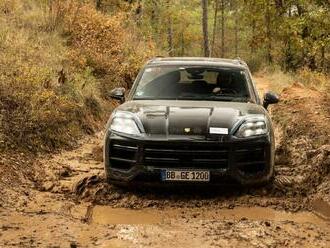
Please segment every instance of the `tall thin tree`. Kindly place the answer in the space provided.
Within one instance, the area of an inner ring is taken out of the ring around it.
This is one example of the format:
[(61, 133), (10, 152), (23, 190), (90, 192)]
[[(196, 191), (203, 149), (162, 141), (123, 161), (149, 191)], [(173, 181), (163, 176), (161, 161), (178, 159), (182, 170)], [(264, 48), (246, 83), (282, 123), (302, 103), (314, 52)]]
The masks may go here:
[(202, 19), (203, 37), (203, 43), (204, 55), (205, 57), (209, 57), (210, 55), (209, 43), (208, 30), (208, 1), (206, 0), (201, 0), (202, 10)]
[(221, 57), (225, 57), (225, 0), (221, 0)]
[(239, 28), (238, 24), (239, 14), (240, 13), (239, 10), (238, 0), (236, 0), (234, 1), (235, 13), (234, 19), (235, 21), (235, 25), (234, 23), (235, 27), (235, 57), (238, 57), (238, 47), (239, 45), (238, 46), (239, 39), (238, 41)]
[(268, 0), (265, 2), (266, 6), (265, 18), (266, 34), (266, 39), (267, 43), (266, 46), (267, 56), (267, 60), (268, 64), (271, 64), (273, 62), (272, 53), (271, 55), (272, 49), (272, 41), (271, 19), (271, 5), (270, 0)]
[(211, 54), (209, 55), (214, 56), (215, 41), (217, 30), (218, 16), (219, 0), (214, 0), (214, 17), (212, 38), (211, 47)]
[(173, 56), (174, 51), (173, 46), (173, 25), (171, 9), (171, 4), (172, 6), (171, 0), (167, 0), (166, 3), (167, 14), (168, 19), (167, 34), (168, 52), (169, 56)]
[(168, 50), (169, 56), (173, 56), (173, 28), (172, 19), (173, 18), (169, 17), (169, 21), (167, 30), (167, 34)]

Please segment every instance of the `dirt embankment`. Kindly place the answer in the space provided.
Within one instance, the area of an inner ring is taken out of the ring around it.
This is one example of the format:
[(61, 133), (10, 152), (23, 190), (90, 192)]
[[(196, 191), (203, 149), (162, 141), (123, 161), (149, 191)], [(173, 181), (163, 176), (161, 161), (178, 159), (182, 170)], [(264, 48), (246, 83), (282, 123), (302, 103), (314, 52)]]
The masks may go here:
[(37, 183), (40, 179), (39, 173), (43, 173), (43, 169), (35, 165), (30, 155), (23, 153), (0, 153), (0, 207), (18, 207), (26, 205), (27, 201), (30, 199), (31, 189), (36, 188)]
[(308, 197), (313, 199), (320, 198), (330, 203), (330, 127), (330, 95), (313, 89), (307, 88), (300, 84), (296, 84), (284, 89), (281, 95), (282, 99), (281, 103), (275, 107), (272, 114), (279, 133), (277, 151), (277, 181), (282, 184), (282, 189), (288, 194), (294, 194)]
[(0, 246), (38, 247), (42, 246), (79, 247), (112, 247), (161, 246), (200, 247), (204, 245), (211, 247), (235, 247), (239, 246), (262, 247), (286, 246), (291, 247), (330, 247), (330, 228), (329, 224), (330, 212), (330, 178), (329, 119), (330, 101), (329, 96), (314, 89), (310, 89), (295, 83), (281, 94), (282, 102), (272, 108), (272, 115), (277, 132), (276, 178), (274, 184), (255, 189), (225, 187), (217, 188), (146, 189), (130, 190), (120, 189), (107, 184), (104, 180), (102, 158), (102, 133), (81, 140), (79, 148), (52, 156), (34, 158), (23, 154), (9, 154), (1, 158), (0, 168), (3, 172), (0, 176), (1, 195), (0, 204)]

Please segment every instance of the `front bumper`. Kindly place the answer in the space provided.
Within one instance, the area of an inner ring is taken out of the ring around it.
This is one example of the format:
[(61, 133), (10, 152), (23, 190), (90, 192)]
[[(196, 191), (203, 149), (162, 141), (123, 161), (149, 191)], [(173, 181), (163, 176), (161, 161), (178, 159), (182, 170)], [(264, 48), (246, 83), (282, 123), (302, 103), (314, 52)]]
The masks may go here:
[(243, 139), (238, 139), (234, 137), (225, 140), (221, 139), (213, 140), (196, 140), (183, 138), (182, 140), (148, 139), (139, 139), (122, 136), (114, 133), (108, 132), (105, 138), (104, 154), (105, 170), (108, 181), (125, 183), (141, 181), (146, 182), (161, 182), (161, 170), (166, 169), (201, 169), (210, 171), (210, 183), (222, 183), (222, 180), (230, 178), (244, 185), (261, 183), (266, 182), (272, 177), (274, 169), (274, 143), (272, 139), (268, 134), (257, 138)]

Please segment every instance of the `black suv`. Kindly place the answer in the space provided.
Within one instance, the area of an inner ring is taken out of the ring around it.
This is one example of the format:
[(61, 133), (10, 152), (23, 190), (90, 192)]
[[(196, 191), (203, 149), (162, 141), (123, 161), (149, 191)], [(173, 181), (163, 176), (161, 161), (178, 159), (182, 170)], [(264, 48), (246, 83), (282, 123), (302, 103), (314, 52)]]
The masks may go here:
[(185, 183), (189, 182), (202, 183), (213, 182), (220, 183), (228, 177), (244, 185), (267, 182), (273, 177), (274, 169), (274, 136), (271, 121), (266, 109), (269, 104), (278, 102), (278, 97), (274, 94), (269, 92), (265, 94), (263, 102), (261, 102), (246, 63), (240, 60), (234, 60), (211, 58), (155, 58), (148, 62), (138, 75), (126, 99), (124, 88), (117, 88), (111, 91), (111, 96), (123, 103), (113, 111), (106, 128), (104, 150), (105, 173), (108, 181), (114, 183), (130, 183), (139, 181), (164, 183)]

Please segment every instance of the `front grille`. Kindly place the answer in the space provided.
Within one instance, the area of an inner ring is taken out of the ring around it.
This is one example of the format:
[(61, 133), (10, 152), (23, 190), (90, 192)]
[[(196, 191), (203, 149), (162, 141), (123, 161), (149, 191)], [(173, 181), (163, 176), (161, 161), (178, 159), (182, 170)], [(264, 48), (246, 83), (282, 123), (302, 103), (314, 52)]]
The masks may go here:
[(109, 155), (110, 159), (111, 167), (128, 170), (129, 169), (136, 163), (137, 158), (137, 154), (138, 148), (136, 144), (130, 142), (122, 141), (113, 141), (110, 145)]
[(265, 159), (266, 161), (265, 147), (263, 143), (262, 145), (250, 146), (241, 147), (237, 147), (235, 151), (235, 162), (238, 167), (243, 173), (248, 174), (254, 174), (260, 172), (261, 172), (265, 169), (266, 163)]
[(137, 165), (158, 168), (166, 168), (179, 169), (190, 168), (211, 170), (214, 169), (227, 170), (231, 166), (240, 170), (243, 174), (250, 175), (256, 174), (264, 172), (267, 167), (267, 160), (270, 155), (266, 152), (270, 149), (265, 143), (255, 144), (245, 144), (206, 142), (179, 142), (157, 141), (139, 142), (123, 140), (112, 140), (109, 145), (109, 152), (110, 166), (117, 169), (128, 170)]
[(190, 143), (187, 142), (183, 143), (172, 143), (150, 144), (145, 145), (144, 150), (144, 156), (143, 160), (145, 165), (148, 166), (170, 168), (188, 168), (211, 169), (219, 169), (228, 167), (228, 159), (229, 151), (228, 147), (222, 145), (206, 143)]

